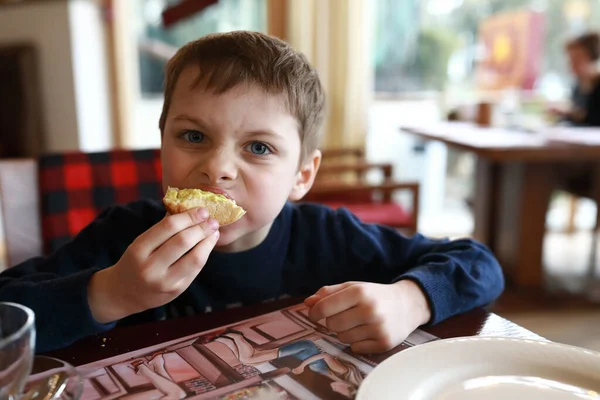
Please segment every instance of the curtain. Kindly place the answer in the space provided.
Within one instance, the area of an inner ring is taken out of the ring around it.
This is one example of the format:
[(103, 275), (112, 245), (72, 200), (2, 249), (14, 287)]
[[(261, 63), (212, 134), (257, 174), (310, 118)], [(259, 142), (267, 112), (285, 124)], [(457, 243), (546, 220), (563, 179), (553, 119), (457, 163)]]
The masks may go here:
[(318, 71), (327, 94), (328, 115), (324, 127), (321, 147), (325, 149), (355, 147), (364, 147), (367, 130), (368, 109), (372, 94), (372, 73), (370, 47), (370, 11), (369, 0), (288, 0), (287, 11), (287, 41), (297, 50), (303, 52)]

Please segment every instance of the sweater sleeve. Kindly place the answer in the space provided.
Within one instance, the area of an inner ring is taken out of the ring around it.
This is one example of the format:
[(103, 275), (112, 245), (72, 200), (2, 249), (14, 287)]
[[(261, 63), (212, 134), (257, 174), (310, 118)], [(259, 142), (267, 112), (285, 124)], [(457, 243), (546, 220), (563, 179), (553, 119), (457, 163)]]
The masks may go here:
[(0, 274), (0, 301), (20, 303), (32, 309), (35, 313), (36, 327), (36, 352), (45, 352), (66, 346), (81, 338), (111, 329), (116, 323), (100, 324), (93, 319), (87, 300), (87, 288), (89, 280), (95, 272), (113, 265), (138, 233), (131, 224), (126, 228), (116, 222), (128, 216), (123, 207), (116, 207), (107, 210), (83, 230), (70, 242), (48, 257), (37, 257), (10, 268)]
[(504, 278), (499, 264), (488, 248), (472, 239), (450, 240), (436, 240), (427, 238), (419, 234), (409, 238), (388, 227), (362, 223), (347, 210), (341, 209), (335, 212), (335, 220), (332, 233), (339, 238), (340, 246), (332, 246), (338, 253), (337, 258), (343, 260), (345, 265), (340, 266), (346, 276), (339, 280), (357, 280), (393, 283), (403, 279), (409, 279), (418, 284), (426, 295), (432, 313), (430, 324), (435, 324), (450, 317), (490, 303), (500, 295), (504, 288)]

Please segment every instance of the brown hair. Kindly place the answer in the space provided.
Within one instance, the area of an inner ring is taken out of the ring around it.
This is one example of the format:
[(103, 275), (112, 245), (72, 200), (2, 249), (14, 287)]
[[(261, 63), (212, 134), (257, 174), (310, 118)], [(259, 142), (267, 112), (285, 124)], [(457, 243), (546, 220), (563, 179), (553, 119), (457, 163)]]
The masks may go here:
[(301, 162), (318, 147), (320, 129), (323, 123), (325, 112), (325, 94), (316, 70), (309, 63), (304, 55), (294, 50), (283, 41), (261, 33), (248, 31), (210, 34), (181, 47), (169, 61), (166, 68), (166, 78), (163, 108), (159, 124), (160, 129), (163, 133), (176, 82), (183, 69), (191, 65), (198, 65), (201, 71), (194, 85), (200, 84), (217, 94), (221, 94), (241, 84), (256, 85), (268, 93), (284, 94), (288, 111), (297, 119), (302, 147)]
[(569, 41), (566, 46), (567, 50), (570, 50), (576, 47), (582, 48), (589, 56), (591, 60), (595, 62), (600, 59), (600, 35), (596, 32), (589, 32)]

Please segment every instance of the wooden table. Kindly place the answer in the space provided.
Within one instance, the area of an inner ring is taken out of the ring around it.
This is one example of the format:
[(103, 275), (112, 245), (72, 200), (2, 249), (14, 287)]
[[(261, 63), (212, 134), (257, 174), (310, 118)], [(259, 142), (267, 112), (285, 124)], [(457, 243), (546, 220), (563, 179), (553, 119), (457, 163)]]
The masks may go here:
[[(291, 298), (258, 305), (195, 316), (128, 327), (118, 327), (104, 334), (87, 338), (80, 341), (67, 348), (45, 354), (68, 362), (76, 366), (82, 365), (103, 359), (205, 331), (294, 305), (302, 300)], [(539, 336), (497, 315), (487, 312), (482, 309), (478, 309), (447, 320), (433, 327), (423, 329), (439, 338), (446, 338), (470, 336), (498, 336), (531, 339), (544, 339)]]
[(440, 141), (449, 146), (477, 154), (477, 160), (474, 205), (475, 222), (474, 237), (489, 246), (501, 263), (509, 280), (521, 287), (542, 289), (543, 283), (542, 255), (546, 216), (552, 192), (557, 188), (558, 177), (568, 168), (585, 162), (593, 172), (592, 199), (600, 200), (600, 130), (585, 132), (598, 140), (593, 140), (568, 143), (561, 141), (563, 137), (576, 136), (581, 132), (574, 128), (562, 128), (558, 130), (549, 130), (541, 134), (496, 128), (479, 127), (471, 123), (453, 122), (434, 123), (415, 126), (402, 126), (401, 130), (424, 139)]

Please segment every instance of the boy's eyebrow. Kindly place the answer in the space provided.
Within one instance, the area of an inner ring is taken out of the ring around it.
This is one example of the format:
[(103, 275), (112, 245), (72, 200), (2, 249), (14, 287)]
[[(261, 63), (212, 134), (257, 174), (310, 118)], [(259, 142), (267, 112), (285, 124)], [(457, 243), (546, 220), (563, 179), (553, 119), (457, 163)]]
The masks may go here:
[(190, 116), (183, 114), (181, 114), (174, 117), (174, 120), (181, 121), (188, 121), (193, 123), (198, 126), (203, 127), (207, 125), (200, 119)]
[[(244, 133), (245, 136), (268, 136), (281, 139), (285, 137), (283, 135), (275, 131), (268, 129), (259, 129), (255, 130), (252, 130)], [(207, 129), (204, 127), (208, 126), (202, 119), (187, 115), (181, 114), (174, 117), (173, 119), (177, 121), (188, 121), (193, 123), (197, 126), (203, 129)]]
[(283, 138), (283, 135), (274, 131), (267, 129), (263, 129), (265, 130), (254, 130), (246, 132), (245, 135), (250, 136), (269, 136), (275, 138), (279, 138), (279, 139)]

